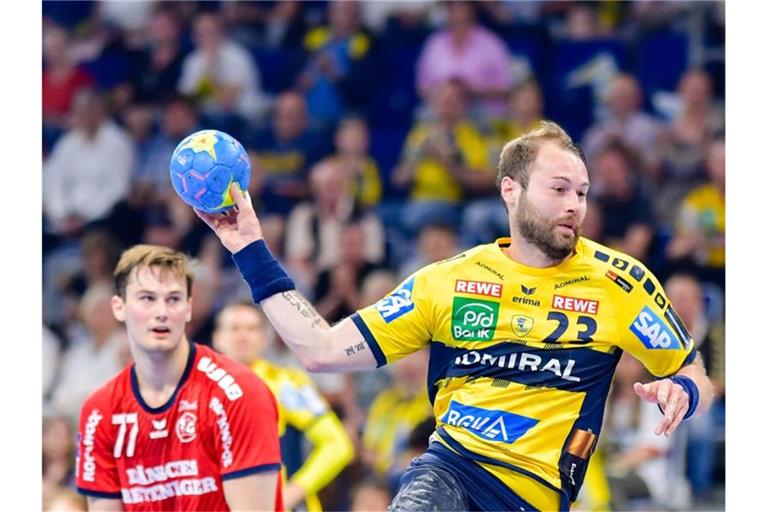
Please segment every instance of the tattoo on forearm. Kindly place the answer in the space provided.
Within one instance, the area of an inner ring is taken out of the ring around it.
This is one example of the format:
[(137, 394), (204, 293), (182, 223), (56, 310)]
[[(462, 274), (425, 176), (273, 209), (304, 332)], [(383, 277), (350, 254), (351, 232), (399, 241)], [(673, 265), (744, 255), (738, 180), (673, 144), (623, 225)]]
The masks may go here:
[(314, 328), (323, 323), (323, 318), (305, 298), (296, 292), (290, 291), (282, 292), (283, 298), (303, 316), (308, 319), (313, 320), (309, 328)]
[(356, 353), (362, 352), (365, 348), (365, 343), (361, 342), (355, 345), (351, 345), (345, 348), (345, 354), (349, 357), (353, 356)]

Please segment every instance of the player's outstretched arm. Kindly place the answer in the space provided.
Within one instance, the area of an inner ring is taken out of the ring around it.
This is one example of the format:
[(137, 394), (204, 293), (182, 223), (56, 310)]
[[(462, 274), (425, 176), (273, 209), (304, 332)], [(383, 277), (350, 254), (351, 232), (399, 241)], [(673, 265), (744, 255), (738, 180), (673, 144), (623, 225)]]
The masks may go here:
[[(714, 394), (712, 383), (706, 374), (701, 357), (698, 353), (693, 362), (683, 367), (671, 378), (667, 378), (645, 384), (635, 383), (634, 390), (640, 397), (647, 401), (659, 404), (664, 414), (663, 418), (655, 430), (656, 435), (671, 435), (677, 428), (683, 420), (691, 407), (695, 407), (695, 414), (699, 415), (707, 411), (711, 405)], [(685, 381), (676, 382), (674, 377), (683, 377), (691, 380), (697, 389), (687, 389)]]
[(87, 499), (87, 507), (89, 511), (109, 512), (120, 511), (124, 511), (123, 502), (119, 499), (105, 498), (93, 497), (89, 496)]
[(278, 471), (271, 471), (223, 481), (223, 493), (231, 511), (266, 511), (275, 509)]
[(230, 191), (236, 206), (225, 215), (212, 215), (195, 209), (195, 213), (214, 231), (224, 245), (233, 255), (239, 253), (235, 260), (241, 272), (251, 288), (254, 301), (261, 304), (268, 319), (278, 333), (309, 371), (332, 371), (369, 369), (376, 368), (376, 359), (360, 331), (349, 318), (331, 327), (302, 295), (293, 289), (292, 284), (264, 245), (260, 224), (249, 197), (233, 184)]

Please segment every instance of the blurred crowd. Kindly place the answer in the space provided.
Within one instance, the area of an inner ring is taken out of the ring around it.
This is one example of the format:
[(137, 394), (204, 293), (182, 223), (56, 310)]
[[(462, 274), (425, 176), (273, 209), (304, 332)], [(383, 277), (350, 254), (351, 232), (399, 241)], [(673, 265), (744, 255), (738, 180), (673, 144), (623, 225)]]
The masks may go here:
[[(507, 217), (495, 188), (496, 164), (501, 145), (548, 118), (560, 123), (585, 149), (592, 185), (583, 235), (639, 258), (664, 282), (670, 300), (694, 336), (718, 393), (711, 412), (691, 420), (670, 438), (658, 438), (651, 433), (659, 413), (632, 393), (632, 382), (651, 378), (634, 359), (623, 357), (611, 393), (603, 434), (580, 498), (581, 509), (645, 507), (682, 510), (716, 498), (724, 483), (725, 340), (724, 336), (725, 240), (724, 2), (512, 1), (449, 2), (421, 0), (405, 2), (377, 1), (43, 2), (43, 487), (45, 508), (77, 509), (85, 502), (72, 492), (74, 427), (84, 396), (131, 361), (124, 330), (111, 314), (112, 270), (122, 249), (139, 242), (170, 246), (190, 254), (195, 260), (194, 310), (188, 333), (192, 340), (210, 345), (217, 313), (228, 303), (250, 296), (222, 245), (173, 192), (167, 172), (171, 153), (181, 138), (201, 128), (221, 129), (239, 139), (250, 154), (252, 173), (249, 190), (259, 213), (267, 243), (302, 291), (331, 323), (382, 297), (415, 269), (507, 234)], [(425, 448), (434, 424), (426, 392), (426, 354), (380, 370), (346, 375), (312, 375), (355, 445), (355, 460), (318, 494), (326, 510), (384, 510), (408, 459)], [(299, 365), (274, 334), (268, 357), (287, 366)]]

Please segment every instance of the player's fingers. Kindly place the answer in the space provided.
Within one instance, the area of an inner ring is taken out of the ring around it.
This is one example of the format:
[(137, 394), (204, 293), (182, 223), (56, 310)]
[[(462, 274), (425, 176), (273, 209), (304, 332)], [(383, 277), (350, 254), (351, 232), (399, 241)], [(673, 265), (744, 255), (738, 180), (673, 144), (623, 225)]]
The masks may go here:
[(674, 419), (664, 433), (667, 436), (671, 435), (679, 426), (688, 410), (688, 405), (687, 401), (683, 400), (682, 406), (678, 408), (678, 411)]
[(250, 205), (245, 195), (237, 182), (233, 182), (230, 187), (230, 193), (233, 200), (238, 209), (242, 211), (246, 207)]
[(654, 383), (644, 384), (636, 382), (633, 387), (635, 393), (643, 399), (650, 402), (656, 402), (656, 396), (653, 387)]
[(200, 210), (193, 208), (193, 210), (198, 217), (211, 228), (215, 230), (216, 229), (215, 220), (212, 216)]

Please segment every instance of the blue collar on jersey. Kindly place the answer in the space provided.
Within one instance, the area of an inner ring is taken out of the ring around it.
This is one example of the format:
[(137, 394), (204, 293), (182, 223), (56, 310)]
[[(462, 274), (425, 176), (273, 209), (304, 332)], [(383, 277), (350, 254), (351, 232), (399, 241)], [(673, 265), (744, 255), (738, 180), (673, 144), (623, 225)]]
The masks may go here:
[(174, 403), (181, 388), (188, 378), (191, 372), (196, 352), (196, 347), (194, 343), (189, 340), (190, 349), (186, 365), (183, 373), (173, 393), (167, 402), (161, 406), (156, 408), (150, 407), (144, 400), (140, 393), (137, 376), (134, 363), (131, 368), (131, 386), (135, 399), (146, 412), (153, 414), (162, 413), (169, 409)]

